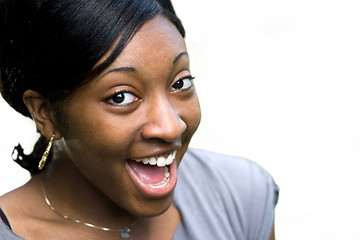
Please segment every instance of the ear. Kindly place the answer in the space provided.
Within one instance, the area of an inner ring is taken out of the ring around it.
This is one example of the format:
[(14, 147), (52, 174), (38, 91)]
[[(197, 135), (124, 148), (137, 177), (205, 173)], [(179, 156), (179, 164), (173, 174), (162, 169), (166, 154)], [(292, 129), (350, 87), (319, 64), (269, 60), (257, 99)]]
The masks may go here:
[(40, 94), (35, 91), (31, 90), (26, 90), (23, 95), (23, 100), (35, 123), (37, 127), (42, 133), (45, 136), (49, 139), (55, 134), (55, 140), (61, 139), (62, 135), (57, 126), (56, 121), (55, 115), (48, 101), (41, 96)]

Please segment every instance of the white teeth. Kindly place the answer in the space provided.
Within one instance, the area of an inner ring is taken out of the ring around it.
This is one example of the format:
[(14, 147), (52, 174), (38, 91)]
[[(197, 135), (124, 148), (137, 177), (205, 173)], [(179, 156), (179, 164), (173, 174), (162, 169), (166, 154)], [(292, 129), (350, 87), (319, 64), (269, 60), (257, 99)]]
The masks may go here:
[(157, 161), (156, 161), (155, 157), (151, 157), (149, 161), (149, 164), (152, 165), (156, 165), (157, 163)]
[(159, 157), (157, 161), (157, 165), (161, 167), (166, 165), (166, 163), (164, 162), (166, 162), (164, 157)]
[(170, 165), (174, 160), (176, 156), (177, 152), (177, 150), (174, 151), (166, 157), (162, 156), (156, 157), (146, 158), (136, 159), (132, 159), (136, 161), (137, 162), (141, 162), (142, 160), (143, 164), (145, 164), (156, 165), (160, 167), (167, 166), (165, 165)]
[(176, 156), (177, 152), (177, 150), (176, 150), (171, 153), (173, 154), (170, 154), (167, 158), (165, 163), (166, 165), (170, 165), (174, 160)]
[(174, 160), (174, 156), (173, 155), (169, 155), (165, 161), (166, 166), (167, 165), (170, 165), (173, 161)]
[(165, 174), (165, 177), (168, 178), (170, 177), (169, 169), (167, 166), (164, 170)]
[(144, 164), (148, 164), (150, 160), (148, 159), (150, 158), (144, 158), (142, 159), (141, 159)]

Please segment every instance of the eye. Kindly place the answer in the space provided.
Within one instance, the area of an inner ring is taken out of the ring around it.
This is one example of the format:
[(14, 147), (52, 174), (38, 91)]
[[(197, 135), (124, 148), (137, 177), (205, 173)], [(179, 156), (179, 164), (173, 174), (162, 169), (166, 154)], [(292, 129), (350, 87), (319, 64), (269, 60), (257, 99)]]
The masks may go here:
[(171, 87), (171, 91), (182, 91), (190, 89), (193, 85), (193, 81), (194, 77), (189, 76), (181, 79), (175, 82)]
[(120, 106), (120, 107), (128, 105), (135, 102), (139, 100), (139, 98), (133, 94), (129, 92), (119, 92), (107, 99), (106, 102), (113, 105)]

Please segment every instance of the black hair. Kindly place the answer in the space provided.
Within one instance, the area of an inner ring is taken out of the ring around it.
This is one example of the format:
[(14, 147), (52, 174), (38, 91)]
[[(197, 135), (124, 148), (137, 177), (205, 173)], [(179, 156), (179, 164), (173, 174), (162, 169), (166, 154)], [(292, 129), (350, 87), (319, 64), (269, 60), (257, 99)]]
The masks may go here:
[[(84, 82), (100, 73), (113, 62), (140, 27), (148, 20), (160, 14), (168, 18), (177, 28), (181, 35), (185, 38), (185, 32), (181, 22), (177, 16), (170, 0), (33, 0), (0, 0), (0, 90), (3, 97), (12, 108), (27, 117), (31, 116), (23, 102), (22, 97), (24, 92), (29, 89), (36, 91), (49, 101), (56, 112), (61, 102), (68, 97)], [(16, 149), (19, 155), (17, 162), (33, 174), (37, 173), (37, 164), (41, 156), (39, 149), (44, 149), (44, 136), (41, 136), (31, 155), (20, 154), (22, 147)], [(119, 38), (116, 46), (108, 58), (96, 67), (94, 66), (115, 42)]]

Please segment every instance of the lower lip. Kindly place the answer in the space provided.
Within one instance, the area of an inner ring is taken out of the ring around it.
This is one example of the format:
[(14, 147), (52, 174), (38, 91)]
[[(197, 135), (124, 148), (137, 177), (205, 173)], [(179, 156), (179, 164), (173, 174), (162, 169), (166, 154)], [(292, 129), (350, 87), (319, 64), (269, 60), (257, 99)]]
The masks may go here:
[(174, 189), (176, 185), (177, 179), (177, 167), (176, 160), (174, 160), (169, 166), (170, 178), (168, 182), (165, 186), (155, 188), (150, 186), (143, 182), (127, 163), (128, 162), (125, 162), (126, 168), (127, 169), (129, 174), (135, 185), (142, 194), (147, 197), (152, 198), (160, 198), (170, 194)]

